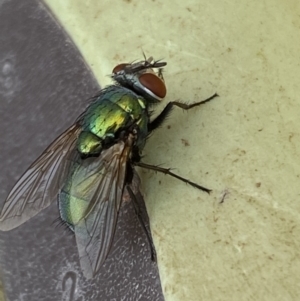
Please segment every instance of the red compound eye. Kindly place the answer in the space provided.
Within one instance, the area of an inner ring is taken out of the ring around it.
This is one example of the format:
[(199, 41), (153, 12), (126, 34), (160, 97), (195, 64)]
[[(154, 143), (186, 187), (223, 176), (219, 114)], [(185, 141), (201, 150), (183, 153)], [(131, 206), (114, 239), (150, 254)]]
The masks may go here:
[(140, 83), (146, 88), (150, 90), (152, 93), (160, 98), (164, 98), (166, 95), (166, 88), (165, 84), (157, 75), (150, 73), (143, 73), (139, 78)]
[(129, 65), (130, 64), (123, 63), (121, 64), (120, 64), (115, 67), (114, 68), (112, 72), (114, 73), (112, 74), (115, 74), (123, 70), (124, 70), (125, 67)]

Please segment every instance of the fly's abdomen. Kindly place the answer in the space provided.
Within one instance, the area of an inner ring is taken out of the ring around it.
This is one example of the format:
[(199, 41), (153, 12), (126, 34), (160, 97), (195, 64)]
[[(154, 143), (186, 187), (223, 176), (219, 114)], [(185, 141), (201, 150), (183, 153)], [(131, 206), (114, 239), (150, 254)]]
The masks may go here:
[(65, 184), (60, 191), (58, 200), (60, 215), (63, 221), (74, 231), (74, 225), (78, 224), (81, 219), (86, 216), (89, 209), (91, 197), (96, 193), (97, 186), (95, 184), (96, 179), (99, 178), (100, 174), (96, 172), (91, 175), (86, 180), (86, 174), (89, 170), (88, 164), (80, 163), (75, 162), (72, 167), (66, 180)]
[(144, 140), (147, 134), (145, 124), (147, 124), (148, 118), (148, 114), (144, 99), (138, 96), (130, 90), (126, 88), (117, 86), (111, 86), (103, 91), (90, 106), (85, 113), (82, 120), (82, 131), (78, 137), (77, 146), (79, 153), (86, 155), (94, 155), (99, 154), (105, 145), (113, 142), (117, 138), (116, 135), (121, 129), (126, 129), (134, 124), (141, 125), (142, 127), (141, 132)]

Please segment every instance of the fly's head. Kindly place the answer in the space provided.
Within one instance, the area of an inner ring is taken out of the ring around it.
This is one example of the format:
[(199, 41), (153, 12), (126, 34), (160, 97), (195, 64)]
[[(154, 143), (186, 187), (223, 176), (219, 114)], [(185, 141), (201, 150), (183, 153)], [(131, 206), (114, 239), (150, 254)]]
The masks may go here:
[(167, 91), (162, 72), (164, 66), (168, 65), (166, 62), (156, 61), (151, 57), (149, 58), (139, 62), (133, 63), (125, 63), (117, 65), (113, 70), (112, 74), (112, 78), (118, 83), (122, 86), (127, 87), (131, 89), (138, 94), (142, 96), (151, 103), (157, 103), (164, 99)]

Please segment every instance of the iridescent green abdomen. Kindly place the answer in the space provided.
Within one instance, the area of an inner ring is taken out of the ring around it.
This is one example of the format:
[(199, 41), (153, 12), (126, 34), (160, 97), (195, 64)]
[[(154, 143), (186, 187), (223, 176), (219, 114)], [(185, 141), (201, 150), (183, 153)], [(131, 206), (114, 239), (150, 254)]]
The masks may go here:
[[(80, 166), (76, 161), (71, 168), (69, 176), (66, 180), (65, 184), (60, 191), (58, 204), (61, 218), (74, 231), (74, 225), (78, 223), (86, 213), (89, 203), (83, 195), (87, 194), (87, 191), (91, 193), (90, 189), (96, 189), (88, 185), (85, 187), (80, 186), (80, 174), (79, 177), (77, 173), (81, 171)], [(99, 176), (97, 173), (95, 176)]]
[(123, 87), (114, 85), (102, 90), (100, 93), (83, 115), (81, 122), (82, 131), (78, 138), (77, 146), (80, 153), (87, 155), (99, 154), (101, 151), (104, 145), (113, 142), (116, 137), (116, 134), (122, 129), (126, 129), (132, 125), (137, 124), (140, 130), (139, 137), (137, 144), (142, 149), (147, 133), (148, 114), (145, 100), (130, 90)]

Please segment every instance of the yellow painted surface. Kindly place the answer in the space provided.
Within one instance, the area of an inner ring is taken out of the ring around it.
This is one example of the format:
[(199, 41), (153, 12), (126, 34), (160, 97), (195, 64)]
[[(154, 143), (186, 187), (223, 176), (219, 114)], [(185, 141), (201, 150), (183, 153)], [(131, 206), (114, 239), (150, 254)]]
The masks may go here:
[[(142, 58), (142, 49), (149, 55), (165, 59), (168, 63), (165, 74), (168, 90), (168, 101), (178, 99), (189, 102), (206, 98), (215, 92), (219, 92), (219, 98), (188, 113), (176, 108), (163, 127), (154, 134), (147, 144), (145, 162), (174, 167), (176, 172), (214, 190), (209, 196), (169, 177), (148, 172), (141, 173), (157, 252), (162, 283), (166, 301), (223, 300), (299, 300), (300, 292), (300, 192), (299, 188), (300, 178), (300, 103), (299, 99), (300, 57), (299, 52), (300, 2), (295, 0), (212, 1), (196, 0), (192, 1), (170, 0), (141, 1), (133, 0), (89, 0), (47, 0), (46, 2), (77, 45), (102, 86), (111, 82), (108, 76), (116, 64)], [(225, 193), (224, 202), (220, 203)]]

